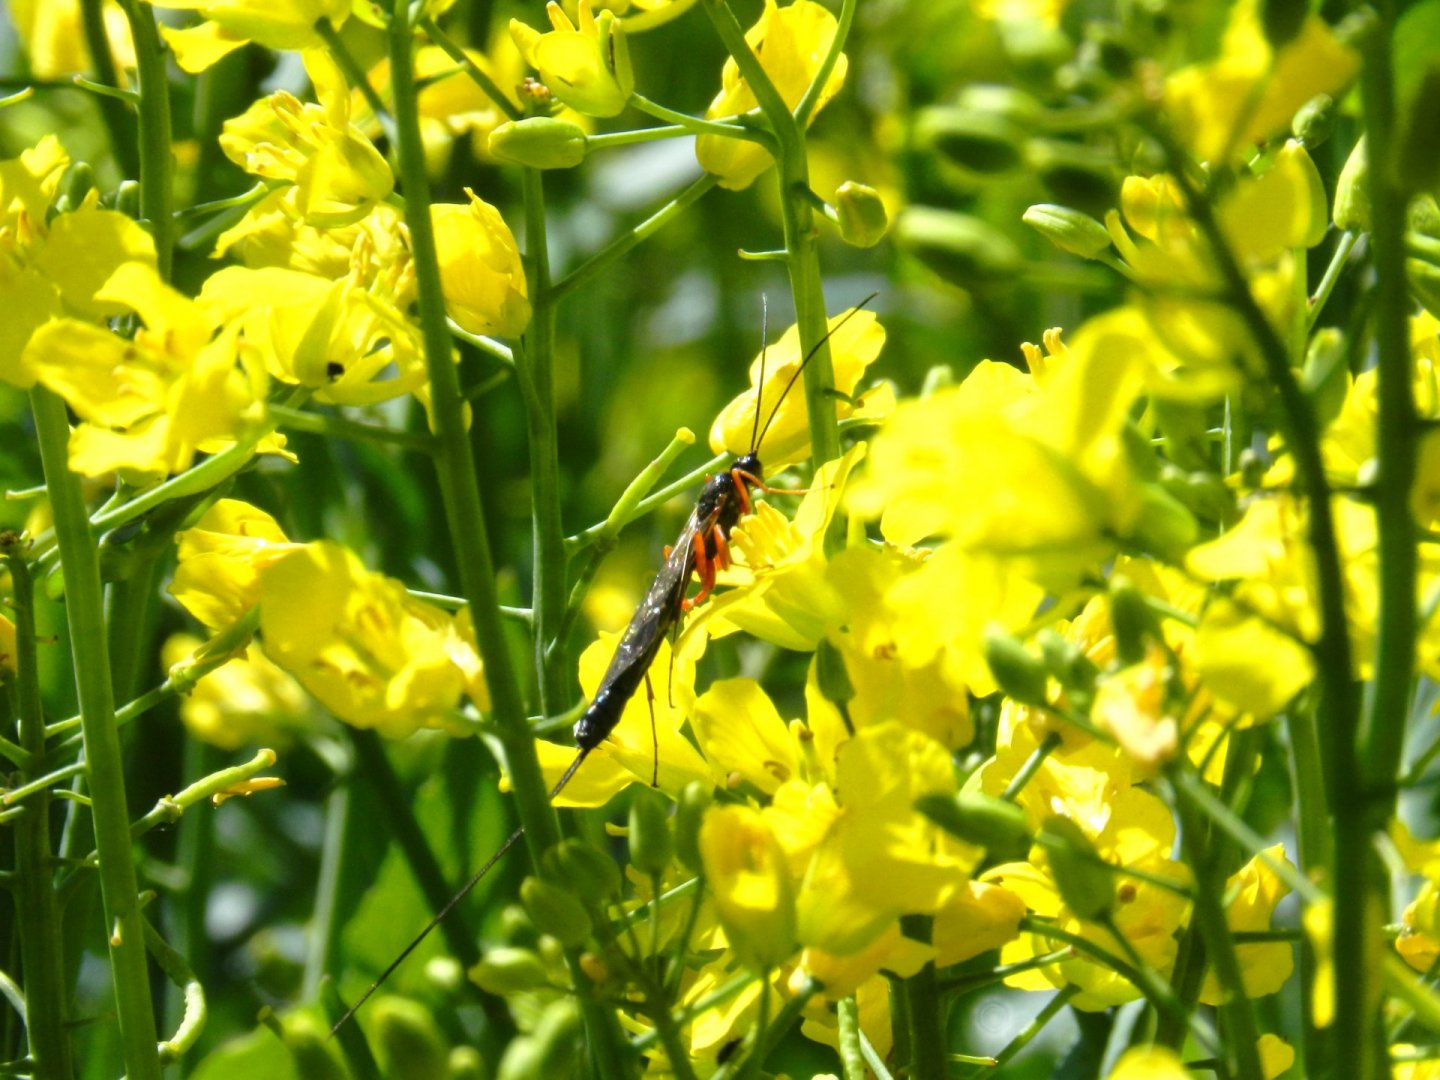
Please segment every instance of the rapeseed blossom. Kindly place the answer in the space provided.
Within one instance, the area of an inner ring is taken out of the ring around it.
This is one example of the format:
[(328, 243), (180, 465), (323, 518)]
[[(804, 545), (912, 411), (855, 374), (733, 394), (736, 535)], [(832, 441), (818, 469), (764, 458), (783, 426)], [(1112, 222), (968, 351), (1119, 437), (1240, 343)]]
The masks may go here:
[(251, 42), (279, 50), (317, 49), (323, 45), (323, 38), (314, 28), (322, 18), (337, 28), (350, 15), (351, 5), (347, 0), (165, 0), (159, 0), (154, 6), (164, 9), (195, 12), (203, 21), (189, 28), (162, 26), (161, 33), (175, 53), (177, 62), (183, 70), (192, 73), (202, 72), (231, 52)]
[(617, 116), (625, 107), (635, 87), (623, 25), (610, 10), (602, 10), (597, 17), (592, 10), (591, 0), (578, 0), (578, 23), (572, 23), (560, 5), (551, 0), (546, 10), (553, 29), (543, 34), (517, 19), (510, 20), (510, 33), (523, 57), (537, 72), (554, 97), (582, 114), (599, 117)]

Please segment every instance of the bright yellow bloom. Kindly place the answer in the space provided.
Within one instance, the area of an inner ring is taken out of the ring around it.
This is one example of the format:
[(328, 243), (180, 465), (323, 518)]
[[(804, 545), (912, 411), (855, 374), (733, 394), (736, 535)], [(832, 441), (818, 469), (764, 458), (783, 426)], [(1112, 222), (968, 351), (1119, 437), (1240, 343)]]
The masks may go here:
[(760, 812), (745, 806), (713, 806), (707, 813), (700, 829), (699, 844), (708, 886), (720, 920), (732, 948), (746, 965), (758, 970), (773, 968), (788, 959), (796, 947), (796, 911), (795, 888), (784, 852)]
[(1173, 759), (1179, 751), (1180, 725), (1171, 707), (1170, 682), (1166, 651), (1153, 644), (1141, 662), (1121, 668), (1104, 677), (1098, 684), (1091, 716), (1100, 729), (1113, 735), (1128, 755), (1142, 767), (1153, 769)]
[(593, 14), (591, 0), (580, 0), (578, 7), (578, 26), (572, 23), (558, 4), (552, 0), (546, 7), (553, 31), (542, 33), (513, 18), (510, 23), (511, 35), (526, 61), (539, 72), (541, 79), (556, 99), (584, 114), (599, 117), (616, 116), (623, 110), (635, 86), (624, 31), (612, 12), (603, 10), (598, 17)]
[(97, 299), (96, 293), (118, 267), (130, 261), (154, 266), (155, 252), (152, 238), (138, 223), (120, 213), (95, 206), (98, 196), (93, 191), (80, 207), (47, 221), (47, 215), (70, 159), (56, 137), (48, 135), (16, 159), (0, 162), (0, 294), (6, 298), (6, 317), (0, 321), (0, 380), (25, 389), (34, 383), (34, 373), (22, 365), (22, 354), (34, 331), (50, 319), (64, 314), (98, 320), (128, 311), (125, 304)]
[(16, 629), (13, 621), (4, 615), (0, 613), (0, 683), (17, 672)]
[(455, 660), (456, 653), (468, 648), (455, 627), (452, 615), (410, 597), (402, 583), (366, 569), (354, 554), (336, 544), (321, 540), (289, 553), (265, 569), (260, 577), (260, 628), (266, 654), (341, 720), (360, 728), (375, 728), (390, 737), (402, 738), (423, 727), (447, 727), (465, 685), (465, 674)]
[(301, 546), (290, 541), (273, 517), (246, 502), (223, 498), (210, 507), (194, 526), (177, 534), (177, 568), (168, 592), (195, 618), (213, 631), (233, 625), (259, 602), (259, 577), (265, 568)]
[(1108, 1076), (1106, 1080), (1191, 1080), (1191, 1074), (1185, 1067), (1178, 1054), (1168, 1046), (1148, 1045), (1130, 1048), (1124, 1052)]
[[(28, 71), (34, 79), (51, 80), (77, 74), (89, 74), (93, 69), (83, 28), (81, 0), (8, 0), (9, 17), (25, 47)], [(135, 68), (135, 56), (128, 21), (118, 3), (105, 2), (102, 9), (106, 40), (119, 69)]]
[(203, 71), (231, 52), (251, 41), (271, 49), (282, 50), (319, 49), (325, 42), (315, 30), (315, 24), (324, 17), (337, 29), (351, 12), (350, 0), (156, 0), (153, 6), (164, 9), (193, 11), (206, 21), (187, 29), (176, 29), (162, 24), (160, 31), (174, 51), (180, 68), (192, 74)]
[(1318, 14), (1306, 14), (1297, 34), (1277, 51), (1268, 42), (1261, 24), (1262, 3), (1257, 0), (1241, 0), (1233, 6), (1218, 58), (1177, 71), (1166, 80), (1163, 108), (1196, 158), (1214, 165), (1226, 164), (1286, 129), (1300, 106), (1320, 92), (1338, 97), (1360, 68), (1357, 52), (1339, 42)]
[[(802, 386), (792, 384), (803, 360), (798, 325), (793, 325), (771, 346), (766, 345), (750, 366), (749, 386), (722, 409), (712, 424), (709, 440), (712, 451), (742, 455), (752, 450), (751, 441), (759, 430), (766, 429), (757, 453), (771, 474), (810, 456), (808, 413)], [(833, 333), (828, 342), (836, 391), (849, 400), (866, 369), (874, 362), (885, 342), (885, 330), (872, 311), (851, 309), (829, 319), (827, 326)], [(862, 394), (860, 403), (836, 399), (836, 418), (880, 415), (894, 403), (889, 393), (879, 389)], [(760, 384), (763, 366), (764, 384)]]
[(1328, 1028), (1334, 1020), (1335, 1004), (1335, 971), (1332, 948), (1333, 937), (1334, 903), (1327, 898), (1306, 904), (1301, 913), (1301, 922), (1315, 956), (1315, 966), (1311, 1006), (1313, 1021), (1317, 1028)]
[(322, 227), (344, 226), (360, 220), (393, 192), (394, 181), (389, 166), (364, 133), (351, 122), (351, 98), (343, 76), (326, 52), (314, 48), (303, 54), (306, 66), (320, 104), (304, 104), (283, 90), (254, 102), (244, 114), (226, 122), (218, 143), (227, 156), (246, 172), (266, 180), (291, 183), (282, 201), (294, 219)]
[[(815, 79), (834, 39), (837, 27), (835, 16), (813, 0), (797, 0), (783, 9), (768, 0), (758, 21), (745, 33), (746, 40), (786, 105), (793, 110)], [(733, 190), (745, 189), (774, 162), (768, 152), (752, 142), (704, 134), (696, 141), (696, 155), (703, 169), (720, 177), (720, 186)], [(734, 58), (727, 58), (721, 73), (721, 89), (706, 111), (706, 119), (719, 119), (743, 114), (757, 107), (756, 95), (742, 77)], [(847, 57), (841, 53), (821, 90), (811, 120), (842, 87), (848, 65)]]
[[(164, 284), (150, 265), (131, 261), (119, 267), (95, 298), (133, 310), (144, 324), (130, 341), (92, 324), (74, 319), (54, 320), (36, 331), (25, 351), (24, 362), (38, 380), (63, 397), (83, 422), (71, 432), (69, 466), (83, 476), (97, 476), (118, 471), (144, 481), (188, 469), (197, 452), (213, 453), (232, 444), (262, 418), (265, 377), (257, 365), (247, 364), (237, 342), (238, 326), (216, 328), (198, 304)], [(277, 449), (284, 441), (276, 439), (267, 445)]]
[[(1252, 932), (1269, 930), (1274, 908), (1291, 890), (1260, 856), (1256, 855), (1228, 879), (1224, 893), (1227, 900), (1226, 920), (1232, 932)], [(1293, 947), (1288, 941), (1236, 945), (1236, 958), (1240, 965), (1244, 996), (1252, 999), (1278, 992), (1294, 971)], [(1200, 1000), (1209, 1005), (1223, 1005), (1222, 985), (1212, 968), (1201, 991)], [(1289, 867), (1282, 845), (1276, 844), (1260, 853)]]
[(1053, 27), (1057, 25), (1064, 11), (1069, 5), (1069, 0), (972, 0), (971, 7), (975, 14), (984, 19), (1006, 22), (1036, 22)]
[[(180, 703), (180, 716), (191, 735), (224, 750), (236, 750), (249, 745), (270, 745), (287, 742), (295, 731), (313, 726), (314, 719), (305, 694), (293, 678), (268, 660), (260, 650), (249, 646), (241, 655), (200, 679)], [(192, 635), (176, 634), (167, 639), (161, 657), (167, 668), (186, 661), (203, 643)]]
[(497, 209), (466, 189), (470, 204), (432, 204), (431, 213), (435, 231), (442, 287), (449, 315), (459, 325), (470, 333), (516, 337), (527, 327), (531, 314), (524, 268), (514, 237)]

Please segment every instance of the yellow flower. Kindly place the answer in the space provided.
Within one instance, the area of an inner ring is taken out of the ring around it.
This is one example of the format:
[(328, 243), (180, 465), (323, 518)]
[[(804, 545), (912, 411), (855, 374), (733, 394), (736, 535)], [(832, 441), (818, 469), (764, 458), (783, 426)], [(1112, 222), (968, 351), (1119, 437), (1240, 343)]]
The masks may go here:
[(350, 13), (351, 0), (156, 0), (153, 6), (163, 9), (193, 11), (206, 21), (188, 29), (176, 29), (162, 24), (161, 33), (174, 51), (180, 68), (191, 73), (202, 72), (232, 51), (252, 41), (267, 48), (279, 50), (319, 49), (325, 43), (314, 27), (322, 17), (338, 28)]
[[(816, 76), (838, 29), (834, 16), (814, 0), (798, 0), (783, 9), (768, 0), (758, 21), (745, 33), (746, 41), (789, 109), (796, 107)], [(774, 162), (767, 151), (752, 142), (704, 134), (696, 141), (696, 155), (703, 169), (720, 177), (720, 186), (734, 190), (745, 189)], [(757, 100), (732, 57), (723, 64), (720, 91), (706, 111), (707, 120), (741, 115), (757, 107)], [(821, 90), (810, 120), (838, 93), (844, 82), (849, 60), (841, 53)]]
[(360, 220), (392, 193), (394, 182), (389, 166), (364, 133), (351, 122), (350, 92), (342, 74), (325, 52), (314, 48), (303, 55), (320, 104), (303, 104), (284, 90), (254, 102), (244, 114), (225, 123), (219, 142), (227, 157), (246, 172), (266, 180), (290, 183), (282, 201), (295, 219), (323, 227), (343, 226)]
[(425, 726), (446, 727), (465, 685), (465, 676), (453, 656), (464, 644), (449, 613), (411, 598), (401, 582), (367, 570), (354, 554), (336, 544), (324, 541), (308, 544), (281, 557), (260, 574), (260, 629), (266, 653), (339, 719), (360, 728), (376, 728), (389, 737), (402, 738)]
[(12, 620), (0, 613), (0, 682), (4, 681), (10, 676), (17, 672), (16, 629)]
[(700, 830), (699, 845), (712, 898), (730, 944), (746, 965), (759, 970), (775, 967), (789, 958), (796, 946), (796, 910), (795, 889), (785, 854), (760, 812), (745, 806), (713, 806), (706, 814)]
[(1121, 668), (1099, 682), (1091, 715), (1099, 728), (1113, 735), (1128, 755), (1142, 767), (1153, 769), (1173, 759), (1179, 750), (1180, 734), (1179, 722), (1171, 709), (1167, 655), (1159, 646), (1152, 645), (1142, 662)]
[(616, 116), (623, 110), (635, 86), (624, 31), (612, 12), (603, 10), (598, 17), (593, 14), (590, 0), (580, 0), (578, 7), (578, 27), (572, 23), (558, 4), (552, 0), (546, 7), (553, 30), (544, 34), (515, 19), (510, 21), (510, 32), (523, 57), (536, 70), (555, 98), (584, 114), (599, 117)]
[[(188, 731), (198, 739), (225, 750), (236, 750), (248, 745), (271, 745), (286, 742), (294, 731), (314, 725), (305, 694), (293, 678), (268, 660), (260, 650), (248, 647), (241, 655), (200, 679), (180, 703), (180, 716)], [(167, 639), (161, 657), (167, 668), (186, 661), (203, 643), (192, 635), (176, 634)]]
[[(213, 453), (234, 443), (252, 423), (258, 423), (263, 406), (264, 374), (256, 365), (244, 364), (236, 326), (222, 327), (218, 333), (200, 305), (165, 285), (150, 265), (131, 261), (118, 268), (95, 298), (133, 310), (143, 322), (132, 342), (92, 324), (74, 319), (55, 319), (33, 334), (23, 360), (38, 380), (63, 397), (82, 421), (70, 435), (69, 466), (83, 476), (97, 476), (116, 471), (146, 480), (186, 470), (197, 452)], [(284, 442), (275, 437), (266, 446), (277, 449)]]
[[(715, 453), (727, 452), (739, 456), (755, 449), (771, 474), (810, 456), (809, 423), (803, 388), (792, 384), (803, 361), (798, 327), (791, 326), (773, 346), (765, 346), (750, 367), (749, 386), (724, 407), (713, 422), (708, 442)], [(847, 400), (836, 400), (836, 417), (841, 420), (853, 415), (874, 416), (893, 402), (882, 390), (867, 392), (857, 404), (849, 400), (866, 369), (874, 362), (885, 342), (885, 331), (872, 311), (850, 309), (829, 319), (827, 326), (835, 390)], [(764, 436), (758, 448), (752, 448), (751, 439), (764, 428)]]
[(1107, 1080), (1190, 1080), (1191, 1074), (1185, 1067), (1177, 1053), (1169, 1047), (1156, 1045), (1147, 1045), (1127, 1049), (1107, 1076)]
[[(25, 47), (28, 73), (35, 79), (52, 80), (76, 74), (89, 74), (93, 69), (83, 28), (81, 0), (9, 0), (8, 7), (10, 19)], [(135, 56), (128, 21), (118, 3), (105, 2), (102, 9), (106, 40), (120, 69), (135, 68)]]
[(415, 391), (425, 383), (426, 373), (418, 329), (377, 289), (362, 287), (352, 276), (333, 281), (308, 272), (275, 266), (258, 269), (231, 266), (209, 276), (198, 299), (222, 325), (239, 327), (243, 342), (262, 359), (269, 375), (285, 383), (313, 388), (316, 401), (345, 405), (369, 405)]
[(431, 214), (436, 236), (442, 287), (449, 315), (459, 325), (470, 333), (516, 337), (528, 326), (531, 312), (524, 268), (514, 237), (497, 209), (466, 189), (470, 204), (432, 204)]
[(1335, 972), (1332, 948), (1333, 936), (1334, 902), (1327, 898), (1306, 904), (1301, 913), (1301, 922), (1315, 956), (1311, 1009), (1313, 1021), (1317, 1028), (1327, 1028), (1333, 1023), (1335, 1008)]
[(177, 568), (168, 592), (195, 618), (210, 629), (219, 630), (234, 624), (254, 607), (259, 598), (259, 575), (266, 567), (301, 546), (291, 542), (272, 516), (241, 500), (221, 499), (208, 509), (194, 526), (177, 534)]
[[(1274, 908), (1290, 889), (1258, 854), (1227, 880), (1225, 891), (1227, 922), (1232, 932), (1255, 932), (1269, 930)], [(1278, 992), (1294, 971), (1293, 946), (1287, 942), (1241, 944), (1236, 947), (1236, 958), (1240, 966), (1244, 995), (1250, 999)], [(1202, 1003), (1221, 1006), (1225, 1000), (1220, 982), (1213, 970), (1208, 974), (1200, 996)], [(1278, 844), (1264, 850), (1262, 854), (1288, 866), (1283, 845)]]
[(0, 162), (0, 294), (6, 297), (6, 317), (0, 321), (0, 380), (25, 389), (34, 383), (34, 373), (22, 365), (22, 354), (33, 333), (49, 319), (66, 314), (96, 320), (123, 313), (127, 305), (97, 298), (97, 292), (117, 268), (129, 261), (155, 265), (154, 242), (141, 225), (120, 213), (95, 206), (98, 195), (92, 192), (77, 209), (49, 219), (48, 213), (70, 160), (57, 138), (49, 134), (16, 159)]
[(1300, 106), (1319, 93), (1328, 93), (1338, 98), (1360, 67), (1357, 52), (1339, 42), (1318, 14), (1306, 14), (1296, 35), (1276, 50), (1266, 38), (1261, 21), (1260, 0), (1243, 0), (1233, 6), (1218, 58), (1179, 70), (1166, 79), (1163, 109), (1197, 158), (1218, 166), (1252, 151), (1253, 146), (1285, 130)]

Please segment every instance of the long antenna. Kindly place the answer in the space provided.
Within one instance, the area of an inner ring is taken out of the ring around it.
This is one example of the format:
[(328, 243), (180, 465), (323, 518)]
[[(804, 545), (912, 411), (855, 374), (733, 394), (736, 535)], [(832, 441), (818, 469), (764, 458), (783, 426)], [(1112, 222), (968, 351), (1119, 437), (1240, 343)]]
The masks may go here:
[(754, 445), (754, 451), (758, 449), (789, 392), (810, 361), (840, 328), (877, 296), (879, 292), (873, 292), (848, 310), (834, 327), (828, 329), (824, 336), (811, 348), (784, 387)]
[[(330, 1031), (331, 1038), (345, 1026), (365, 1003), (426, 938), (518, 841), (526, 833), (523, 825), (516, 829), (492, 855), (429, 921), (416, 936), (384, 970), (335, 1024)], [(590, 752), (590, 748), (581, 748), (550, 794), (551, 802), (568, 783)]]
[(768, 346), (768, 301), (766, 295), (762, 292), (762, 351), (760, 359), (759, 376), (757, 383), (757, 395), (750, 450), (752, 454), (758, 449), (759, 441), (759, 419), (763, 401), (762, 397), (765, 380), (765, 371)]

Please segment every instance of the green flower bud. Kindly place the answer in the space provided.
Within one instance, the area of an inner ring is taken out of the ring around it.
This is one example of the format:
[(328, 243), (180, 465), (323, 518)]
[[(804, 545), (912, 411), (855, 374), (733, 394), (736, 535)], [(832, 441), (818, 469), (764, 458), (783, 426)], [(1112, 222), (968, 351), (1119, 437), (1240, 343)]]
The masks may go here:
[(537, 116), (501, 124), (491, 131), (488, 142), (489, 151), (498, 159), (540, 169), (572, 168), (582, 163), (587, 153), (587, 136), (580, 127), (567, 121), (545, 116)]
[(562, 880), (573, 886), (575, 894), (601, 901), (619, 892), (622, 881), (622, 874), (614, 859), (608, 854), (576, 838), (567, 838), (544, 854), (542, 860), (547, 876), (554, 880)]
[(1063, 251), (1088, 259), (1094, 259), (1111, 247), (1111, 239), (1104, 225), (1092, 217), (1080, 211), (1053, 204), (1036, 204), (1028, 208), (1023, 215), (1022, 220)]
[(577, 947), (588, 940), (592, 927), (590, 918), (583, 904), (573, 894), (554, 884), (532, 876), (522, 882), (521, 899), (534, 925), (541, 933), (550, 935), (569, 947)]
[(1096, 665), (1084, 652), (1077, 643), (1065, 637), (1051, 628), (1044, 628), (1037, 636), (1042, 658), (1049, 673), (1071, 695), (1089, 695), (1093, 693), (1095, 681), (1099, 673)]
[(815, 653), (816, 679), (822, 695), (826, 700), (838, 705), (844, 705), (854, 699), (856, 692), (848, 674), (846, 663), (842, 653), (828, 638), (821, 638)]
[(1296, 38), (1309, 14), (1308, 0), (1260, 0), (1262, 30), (1271, 47), (1278, 50)]
[(1116, 644), (1117, 657), (1123, 666), (1141, 662), (1145, 656), (1148, 639), (1157, 629), (1143, 594), (1125, 575), (1117, 574), (1110, 579), (1109, 590), (1111, 621)]
[(1292, 134), (1308, 150), (1313, 150), (1324, 143), (1333, 132), (1336, 114), (1335, 100), (1329, 95), (1322, 93), (1310, 99), (1296, 113), (1292, 121)]
[(693, 873), (700, 874), (703, 869), (698, 840), (700, 827), (706, 811), (713, 801), (713, 792), (709, 786), (697, 780), (689, 783), (682, 791), (677, 807), (674, 826), (676, 851), (682, 864)]
[(467, 1046), (457, 1046), (451, 1050), (447, 1064), (446, 1080), (485, 1080), (486, 1074), (483, 1056), (475, 1048)]
[(674, 851), (674, 845), (668, 813), (660, 794), (648, 788), (637, 788), (632, 799), (629, 817), (629, 846), (631, 863), (639, 871), (650, 876), (659, 876), (669, 867)]
[(1353, 149), (1342, 170), (1337, 183), (1333, 209), (1333, 219), (1336, 227), (1345, 230), (1370, 231), (1371, 215), (1368, 191), (1368, 178), (1369, 164), (1366, 138), (1362, 136)]
[(962, 792), (954, 796), (924, 795), (915, 802), (915, 809), (945, 831), (962, 840), (985, 848), (991, 859), (1002, 862), (1023, 859), (1032, 843), (1023, 809), (1011, 802), (976, 792)]
[(1172, 560), (1178, 560), (1198, 539), (1198, 526), (1192, 512), (1156, 483), (1141, 482), (1138, 486), (1141, 496), (1141, 504), (1131, 536), (1132, 540), (1144, 550)]
[(446, 1076), (449, 1048), (429, 1012), (419, 1003), (406, 998), (390, 996), (375, 1002), (371, 1007), (372, 1036), (383, 1075), (394, 1080), (433, 1080)]
[(1079, 143), (1059, 140), (1033, 140), (1027, 144), (1025, 159), (1027, 170), (1037, 176), (1054, 197), (1056, 202), (1101, 216), (1119, 202), (1120, 177), (1114, 157), (1110, 152)]
[(1012, 278), (1022, 270), (1023, 260), (1017, 247), (1003, 232), (975, 217), (930, 207), (916, 206), (908, 209), (901, 215), (897, 228), (898, 237), (919, 260), (940, 277), (963, 288), (981, 287)]
[(956, 384), (955, 371), (947, 364), (938, 364), (930, 367), (924, 375), (918, 397), (927, 398), (942, 390), (946, 389)]
[(1349, 388), (1346, 336), (1339, 328), (1325, 327), (1314, 331), (1306, 356), (1301, 375), (1302, 388), (1310, 398), (1317, 420), (1323, 428), (1338, 416)]
[(114, 208), (119, 212), (135, 220), (140, 219), (140, 185), (135, 181), (126, 179), (120, 182), (114, 194)]
[(1096, 920), (1105, 918), (1113, 909), (1117, 898), (1113, 870), (1101, 860), (1092, 843), (1079, 826), (1068, 818), (1053, 816), (1046, 820), (1036, 836), (1036, 844), (1046, 852), (1050, 868), (1060, 895), (1073, 914), (1083, 919)]
[(497, 947), (488, 951), (467, 973), (472, 982), (487, 992), (501, 996), (512, 993), (538, 989), (550, 985), (549, 973), (538, 955), (533, 950), (510, 947)]
[(53, 209), (54, 213), (68, 213), (82, 206), (90, 193), (95, 187), (95, 178), (92, 167), (87, 162), (79, 161), (71, 164), (60, 179), (59, 190)]
[(281, 1024), (282, 1040), (294, 1063), (296, 1075), (315, 1080), (347, 1080), (349, 1074), (339, 1057), (337, 1044), (330, 1040), (326, 1031), (307, 1013), (289, 1015)]
[(571, 1067), (578, 1049), (577, 1040), (581, 1026), (581, 1017), (578, 1004), (570, 998), (561, 998), (548, 1006), (531, 1034), (511, 1040), (497, 1071), (497, 1080), (531, 1080), (538, 1077), (571, 1076)]
[(1047, 672), (1041, 661), (1027, 650), (1017, 638), (996, 626), (988, 627), (984, 636), (984, 650), (986, 659), (1001, 690), (1018, 703), (1028, 705), (1043, 705), (1046, 701)]
[(999, 177), (1017, 171), (1023, 163), (1024, 131), (1000, 114), (947, 107), (932, 107), (922, 111), (916, 121), (915, 134), (920, 144), (932, 148), (952, 163), (971, 173), (984, 177)]
[(888, 216), (883, 201), (874, 188), (852, 181), (846, 181), (837, 188), (835, 195), (835, 206), (840, 234), (845, 243), (860, 248), (872, 247), (885, 236), (889, 228)]
[(1189, 471), (1166, 462), (1161, 469), (1160, 482), (1166, 491), (1186, 507), (1206, 519), (1220, 520), (1234, 510), (1235, 503), (1234, 494), (1222, 478), (1212, 472), (1204, 470)]

